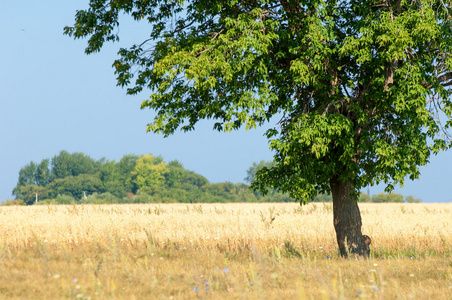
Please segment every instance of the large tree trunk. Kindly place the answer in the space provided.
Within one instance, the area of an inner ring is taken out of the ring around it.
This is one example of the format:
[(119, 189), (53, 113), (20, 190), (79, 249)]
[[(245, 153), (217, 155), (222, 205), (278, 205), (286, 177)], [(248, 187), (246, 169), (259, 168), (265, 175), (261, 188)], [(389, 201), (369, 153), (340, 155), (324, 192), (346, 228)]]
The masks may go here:
[(361, 228), (362, 224), (360, 212), (357, 202), (350, 195), (353, 187), (350, 182), (342, 182), (337, 178), (333, 178), (330, 182), (333, 200), (333, 206), (334, 224), (340, 253), (342, 257), (348, 257), (348, 253), (359, 256), (361, 258), (369, 258), (369, 247), (371, 240), (368, 236), (362, 235)]

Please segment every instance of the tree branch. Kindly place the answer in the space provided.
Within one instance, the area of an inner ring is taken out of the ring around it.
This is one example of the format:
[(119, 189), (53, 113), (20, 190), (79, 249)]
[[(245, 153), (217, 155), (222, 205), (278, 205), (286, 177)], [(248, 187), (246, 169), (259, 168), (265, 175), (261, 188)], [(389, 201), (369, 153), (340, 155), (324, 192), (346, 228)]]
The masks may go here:
[(385, 80), (384, 90), (387, 91), (389, 91), (389, 87), (388, 86), (389, 84), (393, 84), (394, 80), (394, 74), (397, 67), (397, 61), (398, 60), (394, 59), (390, 62), (390, 67), (386, 69)]
[(440, 84), (445, 81), (451, 80), (452, 78), (452, 72), (448, 72), (450, 73), (447, 73), (443, 75), (438, 77), (438, 80)]
[[(452, 72), (449, 72), (445, 74), (438, 77), (437, 78), (437, 83), (443, 86), (444, 87), (452, 85)], [(429, 89), (433, 88), (433, 85), (429, 84), (424, 80), (423, 79), (421, 84), (425, 87), (423, 88)], [(449, 82), (444, 82), (447, 81)]]

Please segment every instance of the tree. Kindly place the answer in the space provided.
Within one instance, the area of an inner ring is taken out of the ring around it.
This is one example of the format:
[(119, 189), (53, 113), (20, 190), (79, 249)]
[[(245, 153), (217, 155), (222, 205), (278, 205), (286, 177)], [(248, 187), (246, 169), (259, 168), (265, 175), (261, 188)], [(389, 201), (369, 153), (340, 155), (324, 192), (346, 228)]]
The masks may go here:
[(370, 198), (369, 194), (365, 193), (361, 193), (359, 199), (360, 202), (371, 202), (371, 196)]
[(169, 170), (165, 177), (165, 182), (168, 187), (168, 188), (177, 187), (181, 185), (183, 180), (187, 173), (187, 170), (184, 169), (182, 164), (179, 162), (175, 160), (168, 162), (168, 164)]
[(380, 194), (372, 196), (372, 202), (377, 203), (403, 203), (403, 195), (399, 194), (392, 193), (388, 194), (380, 193)]
[(109, 193), (117, 197), (125, 197), (130, 190), (127, 190), (125, 183), (127, 176), (122, 176), (119, 166), (119, 164), (116, 164), (115, 161), (111, 161), (105, 160), (107, 161), (103, 161), (100, 168), (99, 177), (103, 184), (104, 190)]
[(43, 159), (40, 164), (37, 165), (36, 172), (36, 184), (40, 186), (45, 186), (49, 184), (51, 180), (51, 173), (49, 169), (49, 159)]
[(21, 188), (19, 188), (20, 193), (16, 195), (16, 199), (18, 199), (23, 200), (26, 205), (31, 205), (35, 203), (36, 201), (36, 194), (38, 194), (38, 201), (41, 200), (49, 198), (48, 191), (45, 187), (33, 184), (27, 184), (19, 187)]
[(54, 180), (48, 185), (48, 189), (52, 197), (56, 197), (59, 195), (69, 195), (73, 197), (79, 201), (85, 194), (88, 195), (95, 193), (100, 193), (104, 192), (102, 182), (98, 176), (90, 174), (81, 174), (77, 176), (68, 176), (64, 178), (59, 178)]
[(37, 168), (38, 168), (37, 164), (32, 161), (29, 164), (20, 169), (19, 173), (18, 184), (18, 185), (33, 184), (37, 184), (38, 180), (37, 176), (38, 176), (37, 172)]
[(422, 201), (423, 200), (413, 197), (415, 196), (410, 195), (405, 197), (405, 202), (410, 203), (421, 203)]
[[(281, 119), (265, 133), (274, 154), (275, 167), (260, 170), (252, 186), (263, 191), (276, 188), (305, 204), (319, 193), (332, 192), (334, 225), (341, 255), (346, 258), (348, 251), (366, 258), (368, 248), (361, 231), (362, 223), (357, 201), (361, 188), (383, 182), (388, 193), (397, 184), (402, 185), (406, 177), (419, 178), (419, 167), (427, 163), (431, 155), (447, 148), (452, 106), (450, 99), (452, 80), (452, 19), (450, 15), (451, 0), (403, 0), (387, 1), (383, 0), (243, 1), (124, 0), (120, 1), (90, 0), (89, 8), (77, 11), (74, 26), (65, 27), (65, 34), (77, 38), (88, 37), (87, 54), (99, 51), (105, 42), (119, 40), (119, 15), (128, 14), (135, 20), (149, 23), (149, 39), (119, 50), (119, 57), (113, 64), (119, 86), (126, 86), (128, 94), (137, 94), (145, 89), (151, 90), (150, 98), (143, 101), (140, 108), (149, 108), (158, 112), (146, 130), (167, 136), (179, 129), (189, 132), (202, 119), (214, 119), (214, 129), (228, 131), (243, 127), (249, 129), (268, 123), (274, 117)], [(436, 118), (443, 115), (443, 123)]]
[(153, 194), (163, 188), (165, 181), (165, 177), (169, 172), (168, 166), (164, 163), (162, 158), (158, 156), (154, 157), (153, 155), (148, 154), (140, 157), (136, 163), (134, 171), (131, 172), (131, 181), (133, 185), (133, 192), (135, 193), (139, 191), (149, 194)]
[(121, 183), (122, 181), (124, 185), (124, 187), (128, 192), (132, 191), (131, 174), (134, 169), (139, 157), (138, 155), (128, 154), (123, 156), (117, 165), (120, 176)]
[(52, 168), (51, 169), (53, 179), (64, 178), (70, 176), (77, 176), (81, 174), (95, 174), (99, 170), (100, 164), (90, 157), (82, 153), (69, 153), (63, 150), (57, 155), (52, 158), (51, 163)]
[(25, 194), (25, 189), (23, 192), (23, 187), (27, 186), (28, 185), (36, 185), (37, 177), (37, 165), (32, 161), (27, 165), (20, 169), (19, 174), (18, 182), (16, 186), (12, 191), (12, 195), (14, 195), (16, 199), (20, 199), (24, 200)]
[(266, 168), (270, 169), (271, 168), (275, 165), (273, 161), (267, 161), (261, 160), (259, 163), (253, 162), (252, 166), (246, 171), (247, 175), (244, 180), (249, 184), (255, 181), (257, 172), (262, 169), (265, 168)]
[(35, 197), (35, 193), (39, 194), (43, 192), (45, 186), (50, 182), (49, 159), (45, 159), (40, 162), (42, 163), (37, 164), (32, 161), (27, 165), (19, 170), (19, 175), (18, 182), (16, 186), (12, 192), (16, 199), (20, 199), (24, 200), (28, 204), (33, 204), (31, 197)]

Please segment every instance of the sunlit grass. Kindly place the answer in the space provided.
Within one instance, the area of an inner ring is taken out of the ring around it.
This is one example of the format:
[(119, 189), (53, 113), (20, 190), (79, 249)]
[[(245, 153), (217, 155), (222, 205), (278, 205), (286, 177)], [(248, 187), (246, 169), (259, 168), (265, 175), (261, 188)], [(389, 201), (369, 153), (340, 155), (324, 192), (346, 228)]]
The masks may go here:
[(371, 259), (366, 261), (346, 260), (339, 258), (333, 229), (331, 204), (316, 203), (301, 207), (297, 204), (112, 205), (0, 207), (0, 299), (50, 299), (61, 298), (100, 299), (109, 298), (132, 299), (186, 299), (210, 297), (216, 299), (295, 299), (341, 299), (360, 298), (383, 299), (449, 299), (452, 294), (452, 204), (361, 204), (363, 232), (373, 238)]

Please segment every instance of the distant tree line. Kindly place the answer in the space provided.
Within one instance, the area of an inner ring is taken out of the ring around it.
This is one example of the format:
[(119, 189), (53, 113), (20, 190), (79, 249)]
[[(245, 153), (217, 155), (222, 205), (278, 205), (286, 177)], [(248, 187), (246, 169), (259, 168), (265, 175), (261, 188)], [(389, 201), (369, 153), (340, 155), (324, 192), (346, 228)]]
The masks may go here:
[(35, 203), (37, 193), (39, 203), (69, 204), (75, 203), (157, 203), (178, 202), (191, 203), (214, 202), (287, 202), (292, 201), (289, 197), (276, 192), (265, 196), (250, 190), (247, 184), (226, 182), (222, 183), (211, 183), (203, 176), (192, 171), (185, 169), (181, 163), (177, 161), (164, 162), (162, 157), (149, 154), (143, 155), (126, 154), (117, 162), (104, 159), (96, 160), (82, 153), (69, 153), (64, 150), (50, 159), (44, 159), (39, 163), (31, 162), (19, 170), (18, 182), (12, 193), (16, 200), (11, 202), (30, 205)]
[[(287, 194), (283, 194), (275, 190), (271, 191), (265, 196), (258, 192), (253, 192), (248, 185), (253, 181), (256, 171), (263, 167), (270, 167), (272, 163), (263, 161), (254, 164), (248, 169), (245, 181), (249, 184), (228, 182), (220, 183), (211, 183), (203, 176), (192, 171), (185, 169), (181, 163), (175, 160), (166, 163), (161, 156), (126, 154), (118, 162), (102, 159), (96, 160), (82, 153), (69, 153), (64, 150), (50, 159), (44, 159), (39, 163), (31, 162), (19, 170), (18, 182), (12, 193), (16, 200), (8, 203), (26, 204), (30, 205), (35, 203), (37, 198), (40, 203), (64, 204), (81, 203), (166, 203), (174, 202), (195, 203), (255, 202), (294, 202)], [(364, 202), (403, 202), (403, 196), (396, 194), (369, 196), (362, 194), (360, 200)], [(313, 201), (331, 201), (331, 196), (319, 194)], [(404, 201), (413, 202), (421, 202), (409, 195)]]

